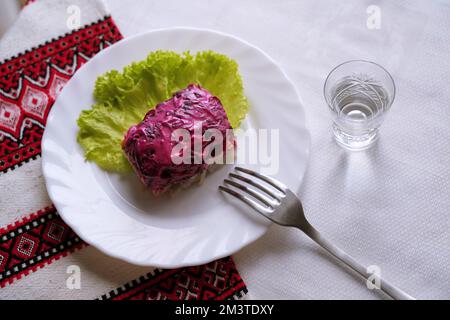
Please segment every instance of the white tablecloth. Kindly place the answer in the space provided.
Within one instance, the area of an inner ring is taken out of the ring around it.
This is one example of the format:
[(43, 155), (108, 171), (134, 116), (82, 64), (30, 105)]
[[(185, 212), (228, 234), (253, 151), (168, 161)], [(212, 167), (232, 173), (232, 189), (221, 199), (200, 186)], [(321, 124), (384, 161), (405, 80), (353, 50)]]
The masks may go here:
[[(113, 17), (124, 35), (129, 36), (149, 29), (174, 26), (191, 26), (215, 29), (236, 35), (258, 46), (278, 61), (297, 87), (304, 101), (312, 142), (310, 165), (300, 192), (308, 218), (325, 235), (365, 265), (378, 265), (382, 275), (417, 298), (450, 298), (450, 109), (448, 103), (450, 99), (450, 4), (438, 1), (327, 1), (323, 0), (299, 1), (224, 0), (206, 1), (191, 0), (141, 1), (108, 0)], [(298, 231), (273, 226), (264, 237), (235, 255), (235, 259), (252, 298), (323, 299), (371, 299), (383, 297), (366, 289), (364, 284)], [(322, 86), (327, 73), (336, 65), (349, 59), (367, 59), (383, 64), (393, 75), (397, 85), (397, 97), (390, 113), (382, 128), (380, 141), (376, 147), (367, 152), (350, 154), (340, 149), (333, 141), (330, 134), (330, 117), (322, 95)], [(373, 10), (370, 5), (379, 6)]]

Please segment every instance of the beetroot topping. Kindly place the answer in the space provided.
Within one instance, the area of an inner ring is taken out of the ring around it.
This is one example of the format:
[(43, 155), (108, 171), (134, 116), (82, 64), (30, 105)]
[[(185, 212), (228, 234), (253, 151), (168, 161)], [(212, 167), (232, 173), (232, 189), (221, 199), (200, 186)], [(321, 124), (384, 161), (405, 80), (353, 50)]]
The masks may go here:
[[(154, 194), (158, 195), (169, 189), (171, 186), (185, 182), (201, 173), (209, 167), (201, 157), (206, 147), (212, 141), (206, 141), (200, 137), (199, 131), (201, 126), (201, 136), (209, 129), (217, 129), (223, 138), (223, 152), (227, 147), (226, 138), (232, 128), (220, 100), (203, 88), (197, 85), (191, 84), (186, 88), (175, 93), (172, 98), (158, 105), (147, 113), (142, 122), (131, 127), (126, 134), (122, 144), (123, 149), (128, 159), (142, 182), (151, 189)], [(190, 154), (182, 155), (192, 161), (175, 164), (172, 157), (172, 152), (179, 141), (172, 141), (172, 133), (178, 129), (184, 129), (191, 141), (190, 148), (185, 150)], [(194, 150), (194, 140), (198, 141), (199, 138), (203, 150)]]

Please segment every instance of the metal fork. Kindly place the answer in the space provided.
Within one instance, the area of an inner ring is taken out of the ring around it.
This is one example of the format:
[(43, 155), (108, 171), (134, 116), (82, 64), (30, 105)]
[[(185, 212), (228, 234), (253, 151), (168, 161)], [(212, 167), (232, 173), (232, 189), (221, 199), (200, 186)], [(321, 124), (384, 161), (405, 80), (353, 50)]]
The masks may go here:
[[(236, 172), (230, 173), (229, 178), (224, 180), (224, 185), (218, 187), (219, 189), (240, 200), (252, 208), (265, 217), (278, 225), (298, 228), (319, 245), (359, 274), (359, 275), (368, 281), (367, 269), (342, 250), (323, 237), (306, 219), (300, 199), (282, 183), (275, 179), (245, 168), (239, 167), (235, 167)], [(414, 300), (414, 298), (388, 282), (384, 280), (379, 279), (381, 284), (380, 289), (390, 297), (397, 300)], [(263, 184), (259, 181), (266, 182)], [(244, 175), (238, 173), (244, 173)]]

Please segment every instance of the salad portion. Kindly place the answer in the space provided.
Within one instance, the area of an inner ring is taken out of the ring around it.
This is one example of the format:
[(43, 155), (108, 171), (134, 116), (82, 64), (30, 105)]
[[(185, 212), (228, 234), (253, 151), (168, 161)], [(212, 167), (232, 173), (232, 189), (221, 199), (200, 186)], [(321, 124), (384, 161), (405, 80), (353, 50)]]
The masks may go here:
[(192, 133), (194, 120), (198, 120), (206, 130), (214, 128), (222, 132), (227, 129), (238, 128), (248, 112), (249, 105), (244, 93), (242, 79), (239, 73), (238, 64), (227, 56), (211, 51), (202, 51), (194, 55), (187, 52), (181, 54), (171, 51), (156, 51), (150, 53), (145, 60), (132, 63), (121, 71), (113, 70), (99, 77), (96, 82), (94, 92), (95, 103), (90, 109), (82, 111), (77, 121), (79, 129), (77, 140), (83, 149), (86, 160), (93, 161), (101, 168), (109, 172), (127, 173), (134, 169), (143, 183), (151, 189), (154, 194), (159, 194), (169, 189), (171, 185), (180, 183), (198, 175), (208, 168), (207, 163), (176, 164), (170, 159), (169, 149), (174, 147), (169, 135), (175, 130), (183, 127)]
[[(206, 172), (209, 164), (206, 160), (208, 155), (205, 151), (210, 141), (203, 139), (204, 134), (216, 129), (218, 134), (214, 136), (223, 141), (215, 141), (220, 148), (220, 154), (213, 155), (221, 163), (225, 162), (223, 158), (228, 149), (234, 148), (234, 139), (227, 134), (228, 130), (232, 128), (222, 105), (219, 99), (200, 86), (192, 84), (186, 88), (175, 93), (172, 98), (158, 105), (147, 113), (143, 121), (129, 129), (123, 141), (122, 146), (126, 155), (140, 179), (146, 186), (150, 188), (154, 195), (158, 195), (175, 186), (192, 182)], [(182, 139), (183, 135), (188, 138), (181, 141), (173, 138), (177, 129)], [(200, 144), (200, 148), (195, 147), (196, 142)], [(180, 144), (181, 148), (177, 148)]]

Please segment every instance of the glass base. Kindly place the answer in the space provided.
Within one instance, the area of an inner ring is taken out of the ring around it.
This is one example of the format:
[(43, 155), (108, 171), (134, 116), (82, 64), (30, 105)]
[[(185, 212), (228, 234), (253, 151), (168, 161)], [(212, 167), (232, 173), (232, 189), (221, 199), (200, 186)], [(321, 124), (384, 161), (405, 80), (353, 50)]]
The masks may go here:
[(367, 133), (362, 135), (357, 135), (357, 136), (346, 133), (340, 129), (334, 123), (333, 128), (333, 132), (336, 142), (342, 147), (349, 150), (356, 151), (365, 150), (371, 147), (378, 138), (378, 129), (374, 129)]

